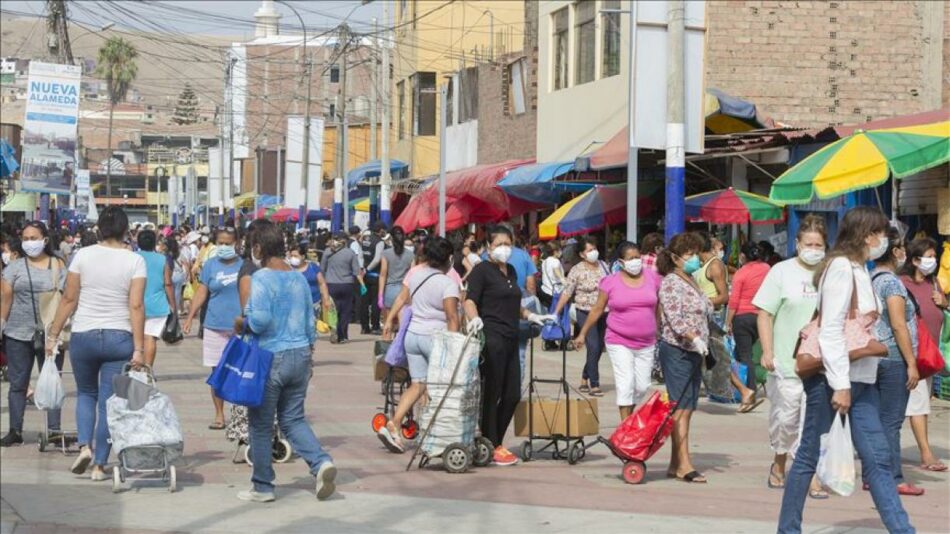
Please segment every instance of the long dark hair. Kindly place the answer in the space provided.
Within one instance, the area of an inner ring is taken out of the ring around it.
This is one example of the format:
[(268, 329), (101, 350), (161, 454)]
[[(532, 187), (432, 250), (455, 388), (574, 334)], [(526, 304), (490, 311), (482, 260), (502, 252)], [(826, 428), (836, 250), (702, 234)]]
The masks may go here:
[(400, 257), (403, 255), (405, 248), (405, 230), (399, 225), (393, 227), (390, 233), (393, 251), (396, 255)]
[[(906, 262), (900, 273), (914, 279), (916, 273), (917, 267), (913, 264), (913, 260), (923, 258), (928, 250), (932, 250), (937, 251), (937, 244), (934, 239), (927, 237), (923, 237), (912, 240), (906, 247)], [(929, 280), (933, 280), (939, 270), (936, 270), (931, 274), (924, 277)]]
[(180, 247), (177, 241), (174, 237), (165, 237), (164, 242), (166, 249), (165, 253), (171, 262), (176, 262), (180, 253)]
[(854, 262), (861, 262), (865, 260), (865, 239), (870, 235), (885, 232), (889, 226), (889, 222), (884, 214), (880, 209), (866, 206), (859, 206), (847, 212), (841, 222), (834, 246), (815, 272), (814, 279), (815, 287), (819, 287), (820, 281), (827, 266), (835, 259), (839, 257), (844, 257)]
[(702, 237), (693, 232), (684, 232), (673, 237), (665, 248), (661, 249), (657, 256), (656, 265), (659, 273), (665, 276), (673, 272), (676, 266), (673, 256), (673, 254), (683, 259), (686, 253), (692, 251), (699, 252), (703, 245)]
[[(48, 228), (42, 221), (29, 221), (24, 226), (24, 230), (31, 227), (39, 230), (41, 234), (46, 241), (43, 249), (43, 253), (51, 257), (54, 255), (52, 241)], [(22, 249), (22, 237), (21, 239), (21, 244), (18, 252), (22, 257), (26, 257), (26, 255)]]

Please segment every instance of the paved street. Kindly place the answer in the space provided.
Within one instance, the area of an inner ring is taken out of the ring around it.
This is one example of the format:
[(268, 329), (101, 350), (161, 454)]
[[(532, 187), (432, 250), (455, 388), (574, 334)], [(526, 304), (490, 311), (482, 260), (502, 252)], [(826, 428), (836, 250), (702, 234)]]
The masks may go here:
[[(26, 421), (28, 445), (2, 450), (2, 532), (198, 531), (259, 532), (578, 532), (773, 532), (782, 492), (765, 488), (771, 455), (767, 439), (767, 403), (748, 415), (734, 415), (734, 407), (702, 403), (691, 432), (697, 466), (709, 476), (709, 485), (691, 485), (664, 478), (669, 444), (650, 461), (645, 485), (627, 486), (619, 476), (621, 463), (603, 447), (594, 447), (583, 461), (573, 467), (562, 461), (540, 460), (510, 468), (491, 467), (451, 476), (437, 466), (405, 472), (407, 457), (387, 453), (370, 430), (370, 420), (383, 399), (371, 375), (372, 339), (358, 335), (350, 345), (337, 346), (321, 340), (308, 399), (309, 419), (340, 468), (338, 494), (327, 502), (316, 501), (306, 467), (299, 458), (277, 467), (278, 500), (268, 505), (240, 503), (234, 495), (249, 485), (249, 467), (230, 462), (234, 446), (221, 432), (207, 429), (213, 417), (197, 338), (189, 338), (177, 348), (161, 347), (157, 365), (160, 388), (173, 398), (185, 430), (185, 455), (179, 465), (179, 492), (170, 495), (157, 481), (137, 480), (132, 489), (114, 496), (110, 482), (96, 483), (67, 471), (72, 460), (57, 452), (39, 453), (34, 443), (43, 417), (30, 406)], [(916, 527), (922, 532), (947, 532), (950, 492), (949, 475), (926, 473), (916, 468), (917, 452), (908, 430), (904, 434), (905, 476), (928, 491), (924, 497), (903, 499)], [(868, 492), (859, 491), (851, 497), (807, 502), (806, 525), (808, 532), (872, 532), (882, 528)], [(950, 458), (950, 403), (936, 401), (930, 436), (941, 459)], [(600, 402), (602, 434), (608, 435), (619, 421), (613, 403), (611, 369), (606, 357), (600, 365), (608, 393)], [(557, 353), (539, 353), (539, 375), (557, 375), (560, 358)], [(72, 427), (76, 385), (68, 376), (65, 424)], [(578, 377), (582, 360), (578, 352), (569, 354), (569, 376)], [(7, 430), (7, 384), (3, 384), (2, 432)], [(522, 440), (510, 436), (512, 449)]]

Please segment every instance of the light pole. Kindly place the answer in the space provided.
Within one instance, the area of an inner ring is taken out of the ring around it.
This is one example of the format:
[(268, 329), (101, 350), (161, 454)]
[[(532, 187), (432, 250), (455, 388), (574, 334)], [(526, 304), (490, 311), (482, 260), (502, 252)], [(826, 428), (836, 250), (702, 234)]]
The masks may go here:
[[(162, 179), (167, 177), (167, 172), (163, 165), (155, 169), (155, 176), (157, 183), (158, 192), (156, 206), (157, 204), (157, 224), (162, 224)], [(148, 197), (148, 191), (146, 188), (146, 201)]]
[(307, 38), (306, 27), (302, 18), (297, 10), (288, 2), (284, 0), (276, 0), (280, 3), (285, 5), (292, 10), (297, 17), (300, 23), (303, 36), (301, 59), (301, 67), (306, 75), (306, 101), (305, 106), (304, 121), (302, 165), (302, 171), (303, 209), (306, 211), (309, 207), (309, 191), (308, 193), (309, 179), (310, 132), (311, 124), (310, 112), (311, 92), (311, 80), (312, 72), (309, 65), (307, 50)]
[(96, 35), (109, 29), (115, 26), (115, 22), (110, 22), (103, 25), (97, 29), (91, 29), (80, 35), (71, 39), (70, 42), (71, 46), (75, 44), (80, 38), (85, 37), (89, 35)]

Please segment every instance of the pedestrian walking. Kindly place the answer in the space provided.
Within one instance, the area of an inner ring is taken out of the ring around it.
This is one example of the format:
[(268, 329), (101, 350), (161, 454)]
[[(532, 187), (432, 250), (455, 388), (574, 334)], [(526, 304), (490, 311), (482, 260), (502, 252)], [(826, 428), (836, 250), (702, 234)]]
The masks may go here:
[(169, 314), (175, 306), (174, 286), (172, 280), (172, 268), (169, 264), (167, 256), (155, 251), (156, 247), (157, 235), (153, 230), (142, 230), (137, 237), (139, 249), (138, 253), (145, 260), (146, 268), (146, 282), (144, 298), (146, 319), (144, 329), (145, 336), (144, 355), (145, 364), (153, 369), (157, 351), (157, 342), (161, 338)]
[(770, 265), (763, 260), (761, 248), (751, 241), (743, 245), (740, 254), (740, 267), (733, 277), (731, 292), (729, 296), (725, 325), (725, 330), (733, 334), (735, 341), (735, 360), (746, 366), (747, 372), (745, 381), (740, 380), (737, 374), (733, 373), (733, 384), (740, 393), (741, 397), (738, 413), (748, 413), (762, 403), (763, 399), (756, 399), (756, 380), (755, 365), (752, 358), (753, 346), (758, 341), (757, 316), (758, 309), (753, 305), (752, 301), (769, 271)]
[(861, 206), (848, 211), (840, 222), (838, 235), (833, 249), (815, 274), (819, 293), (821, 330), (819, 336), (824, 373), (818, 373), (803, 380), (806, 399), (805, 415), (800, 444), (792, 467), (787, 477), (777, 530), (782, 534), (801, 532), (802, 515), (809, 486), (817, 466), (821, 434), (827, 433), (832, 424), (840, 424), (839, 414), (849, 414), (853, 444), (861, 460), (862, 472), (884, 526), (892, 533), (915, 532), (899, 498), (891, 467), (891, 454), (881, 423), (880, 398), (875, 385), (880, 358), (868, 357), (850, 362), (844, 326), (851, 311), (852, 295), (856, 292), (857, 314), (881, 313), (866, 266), (866, 261), (879, 259), (889, 249), (886, 234), (889, 222), (879, 209)]
[(183, 292), (185, 283), (188, 281), (188, 274), (190, 271), (190, 265), (182, 251), (178, 241), (174, 236), (170, 236), (163, 239), (164, 247), (164, 253), (172, 270), (172, 277), (173, 293), (175, 298), (174, 307), (174, 312), (180, 315), (184, 312), (183, 303)]
[[(63, 289), (66, 276), (66, 263), (54, 256), (47, 227), (41, 221), (30, 221), (22, 230), (20, 246), (23, 253), (4, 267), (0, 284), (0, 330), (4, 337), (8, 376), (10, 387), (8, 393), (9, 431), (0, 441), (0, 448), (23, 443), (24, 418), (27, 396), (34, 363), (41, 371), (44, 363), (54, 363), (61, 372), (64, 360), (64, 352), (60, 351), (53, 362), (48, 362), (44, 350), (36, 350), (36, 335), (45, 336), (49, 324), (44, 323), (44, 296)], [(47, 421), (52, 440), (60, 433), (60, 409), (49, 410)]]
[(129, 231), (127, 214), (118, 206), (108, 206), (100, 212), (98, 222), (99, 244), (78, 250), (69, 266), (64, 294), (47, 335), (46, 352), (50, 355), (58, 345), (60, 333), (68, 319), (72, 316), (69, 356), (78, 391), (76, 414), (80, 452), (70, 470), (76, 474), (83, 474), (92, 462), (91, 477), (95, 482), (108, 479), (104, 469), (111, 451), (110, 436), (106, 416), (106, 401), (112, 394), (112, 379), (130, 362), (136, 367), (144, 364), (144, 326), (145, 322), (144, 293), (147, 273), (144, 259), (126, 248), (124, 241)]
[(610, 312), (607, 316), (605, 340), (606, 350), (612, 364), (616, 386), (616, 402), (619, 408), (621, 420), (626, 419), (650, 388), (656, 345), (657, 324), (656, 319), (658, 296), (661, 279), (653, 270), (644, 270), (640, 248), (632, 242), (622, 242), (618, 247), (618, 257), (621, 262), (622, 270), (604, 278), (600, 283), (598, 297), (574, 341), (576, 347), (583, 348), (589, 331), (596, 326), (609, 306)]
[(403, 281), (414, 262), (414, 248), (406, 243), (407, 239), (403, 228), (399, 226), (394, 226), (391, 231), (392, 247), (384, 250), (381, 262), (379, 282), (379, 288), (377, 294), (377, 303), (385, 316), (392, 307), (401, 290)]
[(288, 256), (288, 262), (291, 268), (304, 275), (310, 289), (315, 311), (320, 308), (321, 304), (325, 308), (329, 307), (330, 298), (327, 285), (320, 266), (316, 263), (307, 260), (307, 244), (301, 244), (296, 248), (291, 250)]
[(358, 256), (351, 248), (346, 246), (346, 235), (340, 232), (335, 235), (329, 249), (325, 252), (321, 262), (321, 266), (326, 278), (329, 294), (336, 306), (338, 314), (338, 322), (336, 332), (336, 343), (349, 343), (348, 329), (353, 316), (353, 303), (356, 293), (354, 289), (358, 280), (361, 294), (367, 291), (362, 275)]
[[(213, 370), (219, 363), (223, 351), (231, 335), (235, 319), (241, 315), (238, 287), (238, 275), (244, 261), (238, 255), (235, 248), (236, 232), (233, 227), (223, 227), (216, 232), (216, 255), (206, 261), (200, 271), (199, 284), (187, 317), (182, 327), (184, 334), (190, 334), (195, 316), (203, 307), (207, 306), (207, 313), (201, 326), (203, 333), (203, 365)], [(215, 413), (214, 419), (208, 429), (217, 430), (225, 428), (224, 401), (216, 396), (211, 389), (211, 395)]]
[(285, 260), (286, 251), (283, 239), (277, 227), (270, 226), (254, 231), (250, 239), (253, 257), (260, 258), (261, 267), (252, 277), (250, 298), (245, 310), (246, 325), (258, 339), (261, 348), (274, 354), (262, 404), (248, 409), (248, 418), (252, 467), (252, 489), (240, 492), (238, 498), (245, 501), (268, 502), (275, 500), (274, 491), (275, 475), (272, 464), (272, 448), (275, 416), (282, 432), (290, 442), (293, 449), (307, 463), (310, 472), (315, 478), (315, 493), (318, 500), (324, 500), (334, 493), (337, 470), (330, 456), (323, 448), (306, 419), (305, 406), (308, 386), (312, 373), (312, 356), (315, 337), (313, 303), (309, 286), (303, 275), (289, 266)]

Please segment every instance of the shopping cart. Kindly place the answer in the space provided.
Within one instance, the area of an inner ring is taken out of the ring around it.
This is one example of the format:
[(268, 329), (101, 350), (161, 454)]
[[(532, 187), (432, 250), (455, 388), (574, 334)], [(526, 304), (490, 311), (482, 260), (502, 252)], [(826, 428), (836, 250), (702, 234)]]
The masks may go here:
[[(383, 408), (372, 417), (371, 428), (375, 434), (393, 417), (402, 395), (412, 382), (407, 368), (386, 364), (386, 371), (382, 380), (381, 391), (384, 399)], [(414, 416), (414, 412), (411, 408), (406, 417), (400, 424), (400, 429), (403, 439), (410, 441), (414, 440), (419, 432), (419, 426)], [(391, 343), (383, 341), (375, 341), (375, 352), (377, 359), (384, 357)]]
[[(51, 445), (62, 452), (65, 455), (72, 453), (79, 453), (78, 448), (73, 447), (78, 443), (78, 431), (61, 429), (55, 431), (51, 431), (49, 423), (49, 414), (48, 410), (40, 409), (43, 413), (44, 419), (43, 431), (39, 434), (37, 442), (39, 452), (45, 452)], [(59, 374), (62, 377), (73, 373), (61, 370)], [(65, 403), (60, 409), (61, 413), (65, 408)], [(64, 385), (69, 381), (63, 380)], [(50, 359), (55, 361), (55, 357)], [(54, 363), (51, 361), (45, 363)]]
[[(237, 445), (232, 458), (232, 463), (246, 463), (250, 466), (254, 465), (250, 457), (250, 444), (247, 406), (232, 405), (229, 419), (225, 432), (226, 438), (230, 441), (236, 441)], [(293, 454), (292, 446), (282, 433), (275, 419), (272, 447), (272, 458), (275, 463), (284, 463), (290, 460)]]

